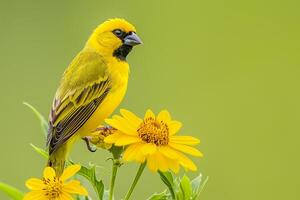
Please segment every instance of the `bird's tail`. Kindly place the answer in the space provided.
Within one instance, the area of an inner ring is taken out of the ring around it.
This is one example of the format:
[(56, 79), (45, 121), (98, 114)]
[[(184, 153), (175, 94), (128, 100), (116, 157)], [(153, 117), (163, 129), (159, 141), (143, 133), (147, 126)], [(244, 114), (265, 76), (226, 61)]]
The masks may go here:
[(65, 162), (67, 154), (67, 145), (65, 144), (56, 150), (52, 152), (49, 156), (49, 157), (48, 161), (47, 166), (53, 167), (55, 171), (57, 176), (59, 176), (63, 173), (65, 165)]

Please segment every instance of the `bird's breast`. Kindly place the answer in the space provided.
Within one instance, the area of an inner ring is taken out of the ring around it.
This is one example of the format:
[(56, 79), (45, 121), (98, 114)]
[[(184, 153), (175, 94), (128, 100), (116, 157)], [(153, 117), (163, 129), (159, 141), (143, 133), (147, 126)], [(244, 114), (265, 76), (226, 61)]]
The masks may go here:
[[(115, 65), (113, 69), (109, 68), (110, 72), (109, 71), (109, 75), (111, 83), (110, 89), (107, 95), (90, 118), (81, 129), (80, 132), (80, 136), (83, 137), (87, 135), (93, 131), (100, 125), (102, 124), (104, 119), (108, 118), (112, 113), (119, 105), (123, 99), (125, 95), (127, 89), (129, 68), (128, 67), (128, 63), (127, 66), (122, 64), (117, 66), (116, 67)], [(123, 67), (123, 70), (117, 70), (117, 67)]]
[(108, 72), (110, 79), (112, 83), (116, 88), (121, 87), (124, 85), (128, 86), (127, 85), (129, 73), (129, 66), (127, 62), (121, 61), (116, 59), (112, 59), (112, 60), (108, 65)]

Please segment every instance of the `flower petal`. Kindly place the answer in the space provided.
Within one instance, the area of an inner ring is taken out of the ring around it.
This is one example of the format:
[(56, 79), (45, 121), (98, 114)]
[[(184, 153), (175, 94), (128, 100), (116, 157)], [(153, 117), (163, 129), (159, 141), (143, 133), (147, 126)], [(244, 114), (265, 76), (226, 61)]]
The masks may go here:
[(28, 189), (33, 190), (42, 190), (45, 186), (42, 180), (36, 178), (32, 178), (28, 180), (27, 180), (25, 184)]
[(160, 152), (156, 152), (155, 154), (157, 162), (158, 162), (158, 169), (163, 172), (167, 171), (169, 167), (168, 168), (169, 164), (168, 166), (168, 161)]
[(65, 184), (64, 183), (63, 190), (63, 191), (71, 194), (78, 194), (86, 196), (88, 195), (88, 191), (82, 186), (81, 185), (79, 181), (77, 180), (73, 180), (69, 182)]
[(178, 173), (180, 168), (179, 163), (177, 160), (168, 159), (168, 163), (169, 167), (173, 172), (177, 174)]
[(128, 145), (134, 143), (140, 142), (141, 140), (141, 138), (133, 136), (122, 134), (124, 135), (120, 135), (119, 138), (116, 139), (115, 145), (118, 146), (123, 146)]
[(52, 179), (50, 180), (54, 179), (55, 176), (56, 178), (56, 174), (53, 168), (51, 167), (46, 167), (44, 170), (43, 175), (45, 179)]
[(60, 195), (59, 200), (73, 200), (72, 196), (69, 194), (65, 192), (62, 192)]
[(172, 120), (174, 121), (172, 121), (168, 124), (169, 130), (169, 134), (172, 135), (176, 134), (180, 129), (182, 127), (182, 123), (178, 121)]
[(187, 170), (196, 171), (197, 169), (196, 165), (194, 164), (192, 160), (191, 160), (183, 154), (181, 153), (179, 153), (179, 163)]
[(69, 166), (64, 170), (64, 171), (62, 175), (61, 174), (60, 178), (63, 182), (77, 173), (81, 168), (81, 166), (77, 164)]
[(145, 160), (145, 156), (142, 153), (142, 151), (144, 144), (140, 143), (135, 143), (137, 144), (133, 144), (127, 147), (124, 153), (123, 159), (126, 161), (132, 161), (134, 160), (138, 162), (142, 162)]
[(145, 114), (144, 119), (151, 118), (155, 119), (155, 114), (151, 111), (153, 110), (148, 109)]
[(144, 163), (147, 157), (144, 155), (143, 154), (141, 151), (137, 153), (134, 160), (139, 163)]
[(111, 126), (124, 133), (130, 135), (135, 135), (137, 134), (135, 129), (131, 128), (133, 127), (128, 126), (128, 124), (122, 120), (120, 121), (119, 119), (122, 117), (118, 116), (114, 116), (113, 119), (106, 119), (105, 122)]
[(185, 145), (173, 143), (169, 143), (169, 147), (170, 146), (175, 149), (181, 151), (185, 153), (187, 153), (194, 156), (198, 157), (202, 157), (203, 155), (200, 151), (195, 148)]
[(158, 147), (158, 149), (162, 154), (170, 159), (176, 160), (176, 158), (177, 160), (179, 156), (177, 151), (172, 148), (168, 146), (162, 146)]
[(148, 156), (146, 155), (150, 155), (152, 154), (157, 150), (156, 145), (155, 145), (151, 143), (147, 143), (143, 145), (142, 151), (143, 155)]
[(154, 154), (150, 155), (147, 159), (147, 165), (150, 170), (154, 172), (156, 172), (158, 169), (158, 163), (156, 157), (156, 156), (157, 155)]
[(44, 200), (46, 199), (44, 195), (44, 191), (31, 191), (27, 193), (23, 198), (23, 200)]
[(125, 109), (121, 109), (120, 112), (123, 116), (125, 118), (130, 122), (133, 124), (136, 124), (134, 125), (138, 126), (142, 123), (142, 119), (141, 119), (133, 113)]
[(151, 155), (148, 156), (147, 163), (148, 166), (151, 171), (156, 172), (158, 170), (159, 170), (164, 172), (168, 170), (168, 164), (167, 159), (159, 152), (157, 151)]
[(163, 110), (158, 114), (157, 119), (158, 121), (162, 121), (166, 123), (169, 123), (171, 121), (171, 117), (168, 111), (167, 110)]
[(128, 146), (125, 151), (124, 154), (123, 159), (126, 161), (132, 161), (135, 154), (135, 151), (137, 147), (139, 144), (131, 144), (133, 145)]
[(121, 135), (121, 133), (119, 132), (115, 133), (114, 133), (106, 137), (105, 136), (104, 142), (107, 143), (115, 143)]
[(190, 136), (171, 136), (170, 138), (170, 142), (179, 144), (194, 145), (199, 144), (200, 142), (200, 140), (194, 137)]
[(112, 118), (120, 122), (118, 123), (121, 123), (122, 125), (123, 126), (131, 132), (126, 133), (132, 135), (136, 135), (136, 131), (138, 127), (141, 124), (135, 124), (130, 122), (132, 121), (129, 121), (125, 118), (121, 116), (117, 115), (113, 116), (114, 117)]

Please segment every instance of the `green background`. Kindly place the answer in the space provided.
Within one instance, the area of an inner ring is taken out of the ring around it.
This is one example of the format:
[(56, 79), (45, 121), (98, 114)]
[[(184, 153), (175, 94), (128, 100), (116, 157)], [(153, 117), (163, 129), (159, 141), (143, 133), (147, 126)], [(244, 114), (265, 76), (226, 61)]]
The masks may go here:
[[(47, 116), (60, 76), (71, 60), (82, 47), (92, 30), (106, 19), (113, 17), (124, 17), (135, 25), (145, 45), (136, 47), (128, 59), (132, 69), (128, 91), (125, 99), (120, 107), (127, 108), (142, 116), (147, 108), (151, 108), (156, 112), (166, 107), (175, 118), (183, 122), (184, 127), (180, 133), (197, 136), (202, 140), (199, 149), (206, 155), (203, 159), (195, 160), (201, 173), (211, 177), (202, 196), (202, 200), (264, 200), (299, 199), (299, 170), (300, 164), (299, 149), (300, 145), (299, 126), (300, 97), (299, 93), (300, 59), (300, 23), (299, 1), (295, 0), (276, 1), (272, 0), (262, 1), (213, 0), (175, 1), (158, 0), (144, 1), (123, 1), (105, 0), (78, 1), (70, 0), (66, 1), (0, 0), (0, 87), (1, 91), (0, 118), (1, 133), (0, 148), (0, 180), (25, 190), (24, 181), (30, 177), (40, 177), (45, 161), (30, 148), (29, 142), (43, 147), (44, 139), (40, 131), (38, 121), (28, 108), (21, 104), (27, 100)], [(109, 154), (103, 151), (92, 154), (87, 151), (84, 144), (79, 142), (72, 153), (73, 160), (86, 164), (90, 161), (103, 166), (99, 174), (108, 183), (107, 177), (110, 173), (110, 161), (105, 161)], [(154, 191), (161, 192), (164, 187), (157, 175), (146, 170), (134, 194), (133, 199), (145, 199)], [(121, 168), (117, 183), (116, 196), (119, 200), (128, 189), (137, 165), (133, 163)], [(0, 199), (7, 199), (4, 195), (0, 193)], [(189, 173), (193, 177), (198, 173)]]

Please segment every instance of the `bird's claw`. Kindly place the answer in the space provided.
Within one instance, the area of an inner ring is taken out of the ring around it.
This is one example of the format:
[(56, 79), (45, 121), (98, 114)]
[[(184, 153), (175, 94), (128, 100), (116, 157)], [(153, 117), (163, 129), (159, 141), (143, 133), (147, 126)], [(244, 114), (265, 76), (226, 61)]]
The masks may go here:
[(86, 142), (87, 148), (90, 152), (95, 152), (98, 150), (96, 148), (92, 148), (90, 144), (90, 142), (88, 138), (89, 137), (83, 137), (85, 138), (81, 138)]

